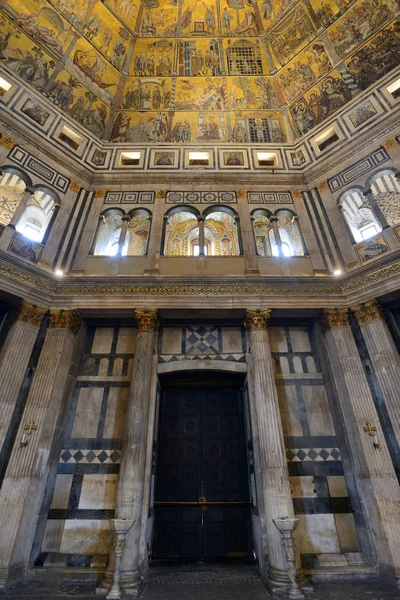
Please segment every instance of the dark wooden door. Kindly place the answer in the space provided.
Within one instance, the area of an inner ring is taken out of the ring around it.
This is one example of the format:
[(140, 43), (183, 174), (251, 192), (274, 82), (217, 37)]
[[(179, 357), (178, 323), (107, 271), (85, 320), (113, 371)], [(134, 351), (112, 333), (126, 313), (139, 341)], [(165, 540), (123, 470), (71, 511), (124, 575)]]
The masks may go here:
[(242, 401), (240, 393), (236, 389), (184, 388), (175, 387), (164, 391), (161, 403), (158, 472), (155, 502), (155, 536), (153, 553), (156, 558), (220, 558), (250, 556), (252, 552), (250, 524), (251, 520)]

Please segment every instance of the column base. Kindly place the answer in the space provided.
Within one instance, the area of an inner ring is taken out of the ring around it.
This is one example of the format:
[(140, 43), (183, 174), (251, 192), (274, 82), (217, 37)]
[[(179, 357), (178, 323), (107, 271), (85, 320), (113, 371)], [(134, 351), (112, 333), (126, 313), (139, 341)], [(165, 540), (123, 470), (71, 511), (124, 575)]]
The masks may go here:
[(137, 595), (139, 592), (142, 585), (143, 580), (138, 571), (126, 571), (121, 573), (120, 584), (123, 591), (126, 595)]
[[(268, 588), (272, 593), (277, 595), (284, 594), (288, 594), (291, 587), (292, 587), (292, 583), (286, 571), (270, 568), (268, 576), (265, 583)], [(304, 593), (306, 594), (313, 592), (313, 587), (308, 581), (301, 569), (297, 575), (296, 580)], [(291, 598), (296, 596), (288, 596)], [(299, 598), (305, 596), (298, 596)]]

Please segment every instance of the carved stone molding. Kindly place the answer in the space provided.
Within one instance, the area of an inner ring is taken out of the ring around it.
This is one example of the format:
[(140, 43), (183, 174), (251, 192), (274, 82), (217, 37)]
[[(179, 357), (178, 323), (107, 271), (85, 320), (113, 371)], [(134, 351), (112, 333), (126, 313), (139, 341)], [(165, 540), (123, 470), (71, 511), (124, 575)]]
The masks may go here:
[(350, 308), (355, 315), (360, 326), (361, 325), (370, 322), (376, 319), (384, 319), (384, 312), (382, 308), (379, 304), (375, 298), (365, 303), (362, 303)]
[(154, 332), (157, 330), (158, 324), (158, 311), (156, 310), (148, 311), (136, 309), (135, 312), (135, 316), (137, 320), (137, 330), (146, 330)]
[(251, 332), (259, 330), (267, 330), (267, 322), (270, 317), (271, 313), (271, 309), (267, 309), (262, 311), (258, 311), (246, 310), (246, 314), (245, 325), (247, 331)]
[(97, 198), (105, 198), (108, 190), (102, 189), (98, 189), (100, 190), (96, 190), (95, 193), (94, 197)]
[(71, 180), (69, 185), (69, 189), (75, 193), (78, 193), (80, 190), (82, 186), (77, 181), (73, 180)]
[(46, 308), (36, 306), (29, 303), (24, 300), (21, 305), (18, 309), (14, 316), (14, 321), (22, 321), (40, 328), (40, 326), (44, 317), (47, 312)]
[(49, 328), (66, 329), (70, 329), (73, 334), (77, 335), (81, 326), (82, 321), (78, 313), (74, 310), (50, 310), (50, 319)]
[(4, 133), (0, 133), (0, 145), (10, 150), (17, 146), (17, 142)]
[(323, 315), (321, 319), (321, 326), (324, 332), (332, 328), (343, 327), (350, 327), (349, 319), (348, 310), (347, 308), (338, 309), (337, 307), (333, 309), (325, 309)]

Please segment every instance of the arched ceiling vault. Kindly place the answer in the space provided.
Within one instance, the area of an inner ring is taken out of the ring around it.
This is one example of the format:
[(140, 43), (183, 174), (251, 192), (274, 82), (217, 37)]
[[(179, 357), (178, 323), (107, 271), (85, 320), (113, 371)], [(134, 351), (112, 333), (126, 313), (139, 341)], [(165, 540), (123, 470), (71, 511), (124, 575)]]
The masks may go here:
[(0, 64), (38, 92), (81, 127), (103, 140), (145, 144), (166, 143), (284, 143), (290, 130), (298, 138), (329, 117), (400, 62), (400, 22), (396, 19), (400, 6), (398, 0), (123, 0), (8, 0), (1, 6)]

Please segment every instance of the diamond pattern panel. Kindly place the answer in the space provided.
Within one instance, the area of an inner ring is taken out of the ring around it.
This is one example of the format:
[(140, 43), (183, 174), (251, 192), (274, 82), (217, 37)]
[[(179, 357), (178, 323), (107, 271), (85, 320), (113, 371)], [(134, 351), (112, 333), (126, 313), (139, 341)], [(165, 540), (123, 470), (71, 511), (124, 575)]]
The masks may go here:
[(74, 464), (78, 463), (85, 464), (119, 464), (121, 460), (121, 452), (118, 450), (104, 450), (100, 449), (96, 450), (88, 449), (79, 450), (75, 449), (66, 449), (61, 452), (59, 463), (66, 464)]
[(341, 457), (340, 452), (338, 448), (302, 448), (300, 449), (292, 449), (286, 450), (286, 456), (288, 462), (302, 462), (313, 461), (317, 462), (326, 461), (340, 461)]

